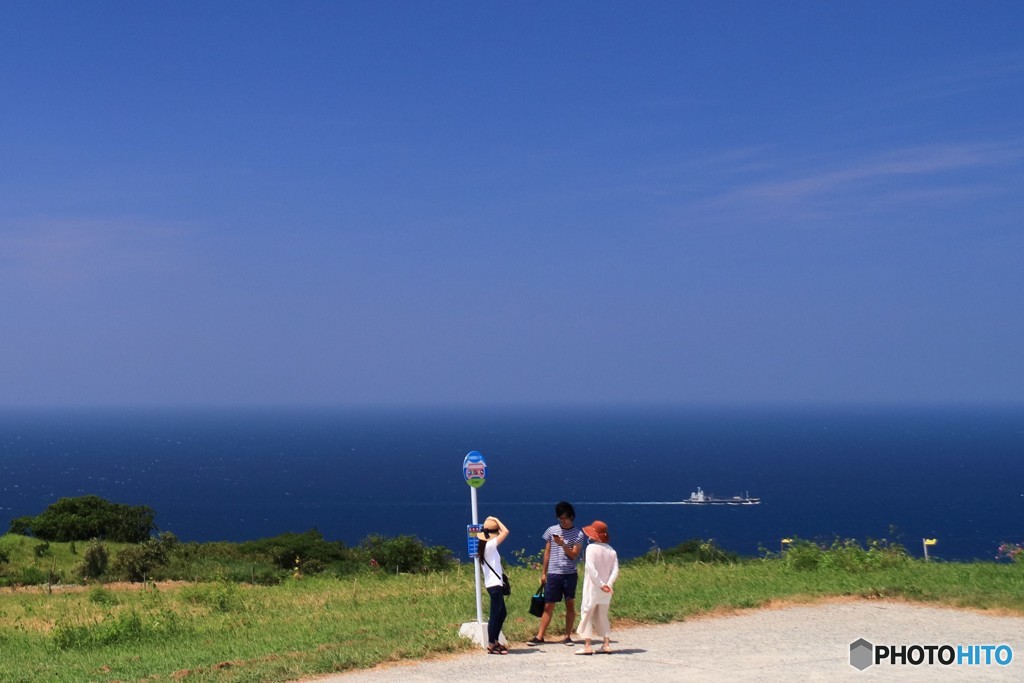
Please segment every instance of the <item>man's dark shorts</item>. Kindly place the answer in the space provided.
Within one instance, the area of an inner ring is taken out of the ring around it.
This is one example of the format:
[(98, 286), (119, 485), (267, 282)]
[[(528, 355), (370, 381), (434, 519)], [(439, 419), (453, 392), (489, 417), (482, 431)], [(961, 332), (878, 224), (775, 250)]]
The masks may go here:
[(545, 591), (545, 603), (557, 603), (564, 599), (569, 600), (575, 600), (578, 581), (578, 573), (570, 574), (549, 574), (546, 576)]

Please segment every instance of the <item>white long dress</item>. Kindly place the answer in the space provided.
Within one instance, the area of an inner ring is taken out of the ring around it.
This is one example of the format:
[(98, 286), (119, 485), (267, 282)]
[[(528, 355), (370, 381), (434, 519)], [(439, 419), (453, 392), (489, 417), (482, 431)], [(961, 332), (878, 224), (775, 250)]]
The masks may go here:
[(616, 551), (607, 543), (591, 542), (586, 549), (580, 623), (577, 632), (580, 637), (588, 639), (598, 637), (604, 638), (610, 636), (610, 622), (607, 616), (613, 594), (602, 591), (602, 586), (613, 586), (618, 576), (619, 568)]

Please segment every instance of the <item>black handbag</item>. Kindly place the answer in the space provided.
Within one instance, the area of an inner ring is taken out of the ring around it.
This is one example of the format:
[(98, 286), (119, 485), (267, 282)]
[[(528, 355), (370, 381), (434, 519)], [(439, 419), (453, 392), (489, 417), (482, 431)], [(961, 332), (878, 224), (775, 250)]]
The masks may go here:
[(529, 611), (533, 616), (540, 617), (542, 616), (545, 608), (545, 598), (544, 591), (545, 585), (542, 581), (537, 591), (531, 598)]
[[(502, 594), (505, 596), (509, 596), (511, 593), (511, 589), (510, 582), (508, 578), (506, 573), (503, 572), (502, 577)], [(484, 558), (481, 553), (480, 558), (484, 563), (492, 572), (493, 574), (497, 574), (494, 570)]]

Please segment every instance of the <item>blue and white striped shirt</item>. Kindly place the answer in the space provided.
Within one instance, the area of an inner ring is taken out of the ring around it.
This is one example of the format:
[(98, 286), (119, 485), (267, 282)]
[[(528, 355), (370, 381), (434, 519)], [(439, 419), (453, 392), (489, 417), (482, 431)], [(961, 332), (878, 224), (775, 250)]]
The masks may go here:
[(572, 574), (576, 572), (575, 561), (571, 560), (560, 545), (552, 541), (552, 536), (557, 534), (561, 536), (566, 545), (571, 546), (582, 544), (583, 534), (581, 529), (574, 527), (567, 529), (562, 528), (560, 524), (555, 524), (547, 529), (543, 535), (544, 541), (550, 543), (550, 552), (547, 573), (552, 574)]

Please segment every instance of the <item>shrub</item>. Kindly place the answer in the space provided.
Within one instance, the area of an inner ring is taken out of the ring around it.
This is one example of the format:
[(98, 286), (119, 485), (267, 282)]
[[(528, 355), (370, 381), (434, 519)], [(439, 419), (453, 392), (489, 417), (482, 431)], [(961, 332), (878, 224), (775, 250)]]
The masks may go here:
[(787, 568), (800, 571), (821, 570), (851, 573), (859, 573), (894, 567), (907, 562), (911, 559), (903, 546), (897, 543), (891, 543), (884, 539), (878, 540), (869, 539), (865, 549), (855, 539), (840, 539), (836, 537), (828, 548), (823, 548), (814, 543), (807, 541), (795, 540), (784, 554), (783, 558)]
[(411, 572), (422, 565), (424, 546), (416, 537), (406, 535), (390, 538), (377, 534), (372, 534), (363, 539), (360, 546), (372, 562), (387, 571), (404, 572)]
[(97, 539), (93, 539), (87, 546), (83, 556), (83, 560), (78, 569), (78, 573), (84, 578), (98, 579), (107, 571), (109, 560), (109, 553), (105, 545)]
[(352, 551), (341, 542), (327, 542), (316, 528), (302, 533), (287, 533), (265, 539), (243, 543), (239, 548), (245, 556), (266, 556), (277, 568), (292, 571), (299, 559), (303, 573), (319, 573), (329, 566), (352, 562)]
[(169, 553), (177, 546), (177, 539), (172, 533), (165, 533), (156, 538), (150, 538), (143, 542), (123, 549), (119, 552), (114, 561), (113, 566), (114, 571), (131, 581), (143, 581), (151, 574), (153, 570), (166, 564)]
[(37, 585), (46, 584), (50, 577), (48, 572), (45, 572), (34, 566), (27, 566), (22, 568), (19, 574), (14, 577), (14, 582), (19, 585)]
[(821, 563), (823, 552), (819, 546), (812, 542), (795, 538), (783, 555), (784, 566), (788, 569), (799, 571), (809, 571), (818, 569)]
[(425, 548), (424, 555), (424, 570), (428, 572), (437, 572), (449, 570), (454, 562), (454, 557), (450, 549), (444, 546), (430, 546)]
[(660, 561), (676, 564), (701, 562), (706, 563), (734, 563), (739, 561), (739, 557), (736, 553), (722, 549), (713, 539), (705, 539), (694, 538), (683, 542), (676, 546), (667, 550), (661, 550), (656, 547), (634, 561), (641, 563), (656, 563)]
[(402, 535), (392, 538), (387, 538), (381, 535), (374, 534), (365, 538), (359, 547), (371, 563), (375, 563), (384, 570), (409, 573), (419, 573), (444, 570), (450, 567), (453, 561), (451, 551), (443, 546), (427, 547), (416, 536)]
[[(326, 541), (316, 528), (300, 534), (288, 533), (265, 539), (248, 542), (234, 546), (234, 550), (219, 549), (217, 554), (245, 560), (255, 565), (268, 561), (279, 571), (293, 573), (297, 566), (302, 574), (316, 574), (326, 572), (336, 575), (344, 575), (367, 569), (370, 560), (364, 547), (349, 548), (341, 541)], [(428, 568), (444, 563), (443, 557), (436, 553), (421, 558)]]

